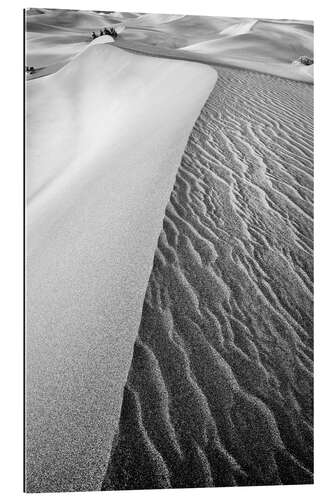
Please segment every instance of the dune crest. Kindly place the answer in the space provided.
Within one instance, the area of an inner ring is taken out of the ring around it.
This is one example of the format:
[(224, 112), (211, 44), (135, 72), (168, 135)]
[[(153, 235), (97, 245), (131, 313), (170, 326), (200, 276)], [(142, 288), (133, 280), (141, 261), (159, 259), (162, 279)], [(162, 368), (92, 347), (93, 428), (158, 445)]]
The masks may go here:
[(71, 491), (100, 489), (107, 465), (111, 443), (118, 422), (123, 389), (130, 364), (134, 341), (139, 326), (143, 301), (165, 209), (188, 137), (195, 121), (216, 80), (216, 70), (194, 63), (160, 60), (130, 54), (110, 44), (94, 43), (55, 74), (27, 82), (27, 317), (26, 344), (26, 491)]

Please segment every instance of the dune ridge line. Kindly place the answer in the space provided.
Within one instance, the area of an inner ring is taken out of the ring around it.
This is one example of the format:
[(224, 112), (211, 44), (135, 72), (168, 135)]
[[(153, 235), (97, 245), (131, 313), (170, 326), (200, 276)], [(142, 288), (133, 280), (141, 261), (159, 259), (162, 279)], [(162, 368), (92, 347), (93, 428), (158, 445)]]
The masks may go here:
[(27, 209), (27, 307), (26, 356), (26, 429), (27, 491), (71, 491), (100, 489), (107, 465), (112, 439), (118, 423), (123, 389), (130, 364), (135, 337), (138, 330), (144, 297), (165, 209), (188, 137), (195, 121), (217, 78), (215, 70), (196, 63), (160, 60), (130, 54), (110, 44), (94, 44), (60, 70), (52, 75), (29, 82), (27, 86), (27, 193), (29, 201)]

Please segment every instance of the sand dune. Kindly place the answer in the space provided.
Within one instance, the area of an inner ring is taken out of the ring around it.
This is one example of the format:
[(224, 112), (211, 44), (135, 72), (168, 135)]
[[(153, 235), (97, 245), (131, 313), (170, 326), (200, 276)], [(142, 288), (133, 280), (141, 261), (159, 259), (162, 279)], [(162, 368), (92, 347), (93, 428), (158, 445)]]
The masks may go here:
[(166, 211), (146, 294), (130, 372), (125, 387), (118, 435), (114, 441), (103, 489), (126, 489), (312, 483), (312, 217), (313, 175), (312, 85), (247, 71), (217, 67), (219, 79), (192, 131)]
[(32, 31), (40, 26), (47, 26), (55, 30), (64, 29), (72, 29), (76, 31), (80, 30), (93, 29), (100, 27), (104, 27), (106, 23), (119, 18), (113, 16), (112, 13), (108, 14), (104, 13), (97, 13), (92, 11), (76, 10), (68, 10), (46, 9), (43, 13), (35, 14), (27, 16), (27, 27), (28, 31)]
[(313, 73), (311, 77), (308, 67), (306, 72), (303, 65), (296, 66), (292, 63), (298, 58), (297, 54), (313, 56), (313, 34), (309, 29), (309, 24), (287, 24), (276, 22), (267, 22), (263, 20), (259, 20), (254, 23), (248, 22), (237, 24), (227, 28), (215, 39), (183, 47), (181, 48), (192, 53), (198, 53), (208, 57), (210, 61), (230, 64), (238, 67), (250, 69), (285, 77), (309, 81), (313, 81)]
[(245, 20), (238, 23), (234, 23), (229, 26), (228, 27), (223, 29), (219, 34), (225, 36), (235, 36), (244, 34), (250, 32), (253, 27), (257, 22), (256, 18), (251, 20)]
[[(186, 62), (161, 60), (131, 55), (99, 39), (55, 74), (28, 82), (27, 89), (27, 288), (26, 377), (26, 490), (31, 491), (99, 490), (107, 465), (112, 439), (118, 422), (123, 390), (130, 365), (134, 341), (139, 327), (143, 301), (165, 209), (188, 137), (195, 121), (216, 80), (216, 72), (210, 67)], [(195, 79), (197, 85), (189, 92)]]
[[(313, 67), (294, 62), (302, 55), (313, 56), (313, 24), (308, 21), (252, 19), (41, 9), (29, 9), (27, 19), (27, 64), (38, 68), (27, 84), (27, 131), (26, 186), (27, 202), (26, 487), (28, 491), (63, 491), (311, 483), (313, 479), (312, 378), (313, 246), (313, 85)], [(91, 43), (90, 32), (114, 24), (121, 35), (115, 41), (103, 36)]]
[(178, 19), (170, 20), (166, 23), (154, 22), (154, 18), (150, 18), (145, 22), (144, 27), (139, 25), (140, 18), (125, 24), (126, 28), (119, 40), (120, 45), (124, 43), (130, 48), (138, 50), (141, 44), (143, 49), (153, 46), (156, 51), (169, 57), (177, 56), (176, 52), (180, 51), (179, 58), (187, 57), (184, 53), (193, 60), (230, 65), (303, 81), (313, 82), (313, 74), (310, 68), (292, 64), (301, 55), (313, 56), (313, 26), (306, 22), (298, 22), (268, 21), (261, 19), (243, 19), (205, 18), (201, 16), (185, 16)]
[(32, 78), (55, 72), (90, 42), (90, 31), (98, 30), (106, 25), (114, 25), (121, 34), (115, 43), (120, 47), (146, 51), (153, 50), (158, 55), (169, 57), (250, 69), (302, 81), (313, 82), (313, 68), (292, 63), (301, 56), (313, 57), (313, 24), (308, 21), (294, 21), (232, 18), (159, 14), (139, 14), (135, 15), (78, 11), (69, 11), (63, 16), (62, 11), (54, 10), (46, 11), (42, 14), (30, 15), (27, 19), (28, 41), (28, 52), (27, 65), (39, 68)]
[(184, 19), (184, 15), (162, 14), (144, 14), (135, 18), (125, 19), (125, 25), (127, 26), (140, 27), (145, 26), (147, 27), (158, 26), (162, 24), (171, 23), (180, 19)]
[(95, 30), (97, 33), (106, 26), (114, 26), (127, 17), (125, 14), (121, 20), (111, 14), (83, 11), (46, 9), (35, 14), (33, 13), (29, 15), (30, 10), (34, 11), (34, 9), (30, 9), (26, 18), (27, 55), (26, 60), (26, 65), (36, 67), (37, 73), (28, 77), (31, 79), (55, 72), (63, 66), (90, 44), (91, 40), (91, 32)]

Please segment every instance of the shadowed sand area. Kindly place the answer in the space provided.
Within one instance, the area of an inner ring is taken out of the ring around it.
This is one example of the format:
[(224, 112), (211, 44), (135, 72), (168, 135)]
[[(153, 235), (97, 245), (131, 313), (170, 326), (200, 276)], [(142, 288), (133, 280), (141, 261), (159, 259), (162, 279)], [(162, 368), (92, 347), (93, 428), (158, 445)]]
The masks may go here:
[(102, 489), (123, 489), (311, 483), (313, 466), (312, 393), (313, 263), (312, 256), (313, 206), (313, 85), (244, 70), (217, 67), (218, 80), (190, 136), (166, 210), (143, 307), (141, 322), (130, 370), (124, 392), (118, 434), (113, 443), (109, 465)]

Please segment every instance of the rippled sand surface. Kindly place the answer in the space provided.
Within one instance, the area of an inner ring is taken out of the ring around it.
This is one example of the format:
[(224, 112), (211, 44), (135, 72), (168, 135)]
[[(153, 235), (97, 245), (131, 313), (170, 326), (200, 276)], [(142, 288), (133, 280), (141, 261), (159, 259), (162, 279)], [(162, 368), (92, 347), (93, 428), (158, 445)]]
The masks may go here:
[(118, 435), (114, 441), (103, 489), (117, 489), (312, 483), (312, 394), (313, 262), (312, 258), (313, 202), (313, 85), (248, 71), (217, 67), (219, 78), (190, 136), (165, 214), (143, 307), (140, 329), (135, 343), (133, 359), (124, 392)]

